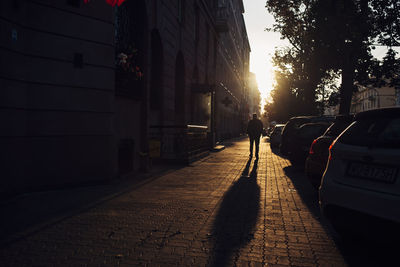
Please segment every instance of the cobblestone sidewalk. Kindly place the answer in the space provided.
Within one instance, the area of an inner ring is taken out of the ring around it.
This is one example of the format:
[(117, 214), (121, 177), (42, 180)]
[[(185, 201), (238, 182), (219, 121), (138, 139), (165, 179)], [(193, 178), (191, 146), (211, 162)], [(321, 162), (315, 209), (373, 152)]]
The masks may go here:
[(224, 150), (194, 163), (190, 166), (169, 173), (144, 185), (78, 214), (65, 219), (25, 238), (15, 242), (0, 250), (0, 261), (2, 266), (347, 266), (331, 238), (321, 224), (317, 207), (309, 204), (307, 190), (312, 190), (306, 181), (299, 181), (291, 177), (292, 171), (289, 162), (271, 151), (267, 142), (262, 141), (260, 145), (260, 157), (258, 161), (248, 158), (248, 143), (246, 139), (231, 144)]

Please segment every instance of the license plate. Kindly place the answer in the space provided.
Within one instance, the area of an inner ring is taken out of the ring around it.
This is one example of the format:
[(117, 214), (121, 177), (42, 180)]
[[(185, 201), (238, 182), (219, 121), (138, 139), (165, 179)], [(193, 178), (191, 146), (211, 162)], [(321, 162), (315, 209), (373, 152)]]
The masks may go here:
[(347, 171), (347, 175), (354, 177), (374, 180), (391, 183), (394, 182), (395, 178), (396, 178), (398, 169), (394, 167), (367, 164), (355, 162), (353, 162), (349, 164)]

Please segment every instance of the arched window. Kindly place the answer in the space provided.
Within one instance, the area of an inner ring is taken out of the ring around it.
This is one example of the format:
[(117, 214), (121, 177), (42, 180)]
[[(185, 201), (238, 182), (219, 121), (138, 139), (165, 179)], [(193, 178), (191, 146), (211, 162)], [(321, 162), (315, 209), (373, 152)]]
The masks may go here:
[(199, 8), (196, 4), (195, 7), (195, 30), (194, 28), (195, 36), (195, 40), (194, 38), (196, 49), (197, 49), (199, 41), (200, 25), (200, 21)]
[(150, 96), (150, 107), (155, 110), (160, 109), (162, 99), (163, 89), (162, 90), (163, 82), (163, 51), (161, 39), (160, 35), (157, 29), (153, 29), (151, 33), (151, 73)]
[(175, 118), (176, 116), (178, 122), (180, 123), (184, 122), (185, 100), (185, 71), (184, 60), (183, 55), (181, 51), (179, 51), (176, 59), (175, 72)]
[(205, 23), (206, 36), (205, 55), (205, 67), (204, 71), (205, 75), (205, 82), (208, 82), (208, 77), (209, 59), (210, 41), (210, 32), (208, 23)]
[(178, 0), (178, 6), (177, 4), (178, 12), (178, 22), (182, 25), (184, 24), (185, 20), (185, 0)]

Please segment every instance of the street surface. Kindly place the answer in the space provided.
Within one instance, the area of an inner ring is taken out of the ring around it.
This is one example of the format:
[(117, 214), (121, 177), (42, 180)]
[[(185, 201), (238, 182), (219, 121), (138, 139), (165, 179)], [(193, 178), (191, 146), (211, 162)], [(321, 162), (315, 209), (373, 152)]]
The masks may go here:
[(352, 258), (349, 245), (341, 245), (341, 250), (332, 237), (332, 231), (321, 218), (317, 203), (317, 194), (300, 171), (293, 168), (288, 160), (271, 151), (266, 139), (262, 139), (260, 146), (260, 160), (248, 159), (248, 140), (244, 139), (226, 145), (226, 149), (211, 155), (190, 165), (174, 170), (83, 211), (78, 211), (74, 214), (15, 240), (0, 249), (0, 258), (1, 266), (348, 266), (350, 262), (357, 266), (357, 259)]

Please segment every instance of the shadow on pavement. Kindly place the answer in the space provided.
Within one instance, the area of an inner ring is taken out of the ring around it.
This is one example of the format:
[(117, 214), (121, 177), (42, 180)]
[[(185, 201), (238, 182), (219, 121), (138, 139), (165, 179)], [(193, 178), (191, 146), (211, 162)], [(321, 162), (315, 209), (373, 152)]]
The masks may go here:
[(272, 153), (280, 157), (285, 158), (287, 159), (288, 157), (280, 153), (280, 151), (279, 146), (275, 147), (272, 147), (271, 149)]
[(307, 206), (310, 211), (312, 212), (313, 216), (319, 219), (321, 215), (318, 204), (318, 192), (313, 188), (305, 174), (304, 169), (292, 166), (288, 166), (283, 168), (285, 174), (292, 182), (295, 188), (302, 199)]
[(235, 254), (239, 249), (247, 244), (254, 236), (255, 227), (259, 213), (260, 189), (257, 183), (257, 169), (258, 161), (255, 159), (251, 172), (249, 172), (252, 159), (249, 159), (241, 176), (229, 189), (225, 194), (218, 211), (213, 226), (212, 238), (213, 244), (213, 258), (210, 266), (232, 266), (232, 257), (235, 258)]
[(342, 236), (335, 241), (337, 246), (349, 266), (359, 267), (368, 267), (393, 266), (399, 266), (398, 254), (398, 250), (399, 246), (398, 241), (386, 241), (384, 236), (378, 240), (364, 237), (346, 236)]
[(111, 199), (130, 190), (145, 184), (169, 172), (185, 167), (185, 165), (171, 165), (155, 167), (147, 173), (137, 174), (128, 178), (111, 180), (85, 185), (68, 186), (47, 190), (25, 193), (0, 202), (0, 213), (4, 216), (0, 222), (0, 247), (4, 247), (17, 240), (30, 235), (50, 225), (58, 222), (68, 217), (83, 211), (100, 203)]
[[(388, 237), (382, 236), (377, 239), (373, 239), (372, 236), (367, 235), (363, 237), (354, 235), (353, 233), (342, 234), (340, 235), (334, 231), (331, 225), (321, 215), (318, 204), (318, 192), (312, 188), (311, 184), (308, 181), (303, 169), (290, 166), (284, 168), (285, 175), (290, 178), (297, 191), (304, 202), (312, 213), (314, 217), (318, 219), (326, 228), (333, 238), (334, 242), (349, 266), (365, 267), (374, 266), (398, 266), (397, 252), (399, 246), (398, 241), (390, 241)], [(372, 233), (374, 229), (370, 229), (371, 233)]]

